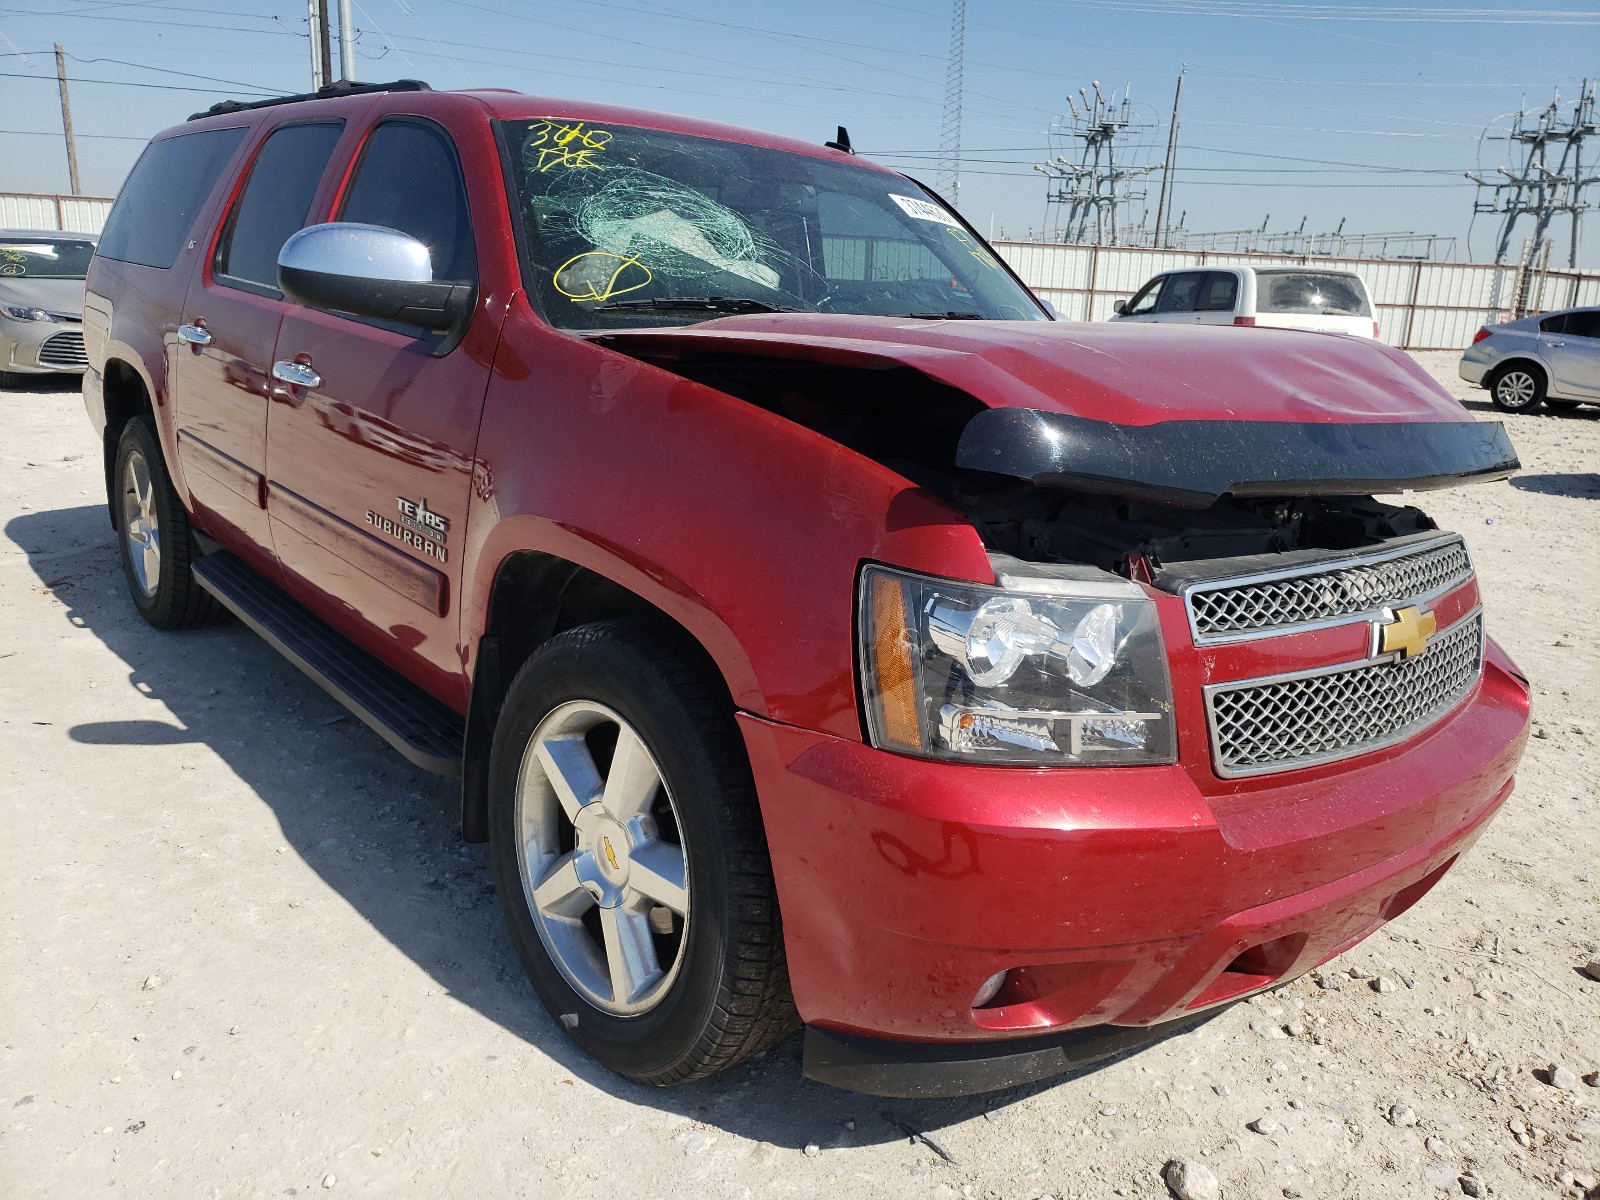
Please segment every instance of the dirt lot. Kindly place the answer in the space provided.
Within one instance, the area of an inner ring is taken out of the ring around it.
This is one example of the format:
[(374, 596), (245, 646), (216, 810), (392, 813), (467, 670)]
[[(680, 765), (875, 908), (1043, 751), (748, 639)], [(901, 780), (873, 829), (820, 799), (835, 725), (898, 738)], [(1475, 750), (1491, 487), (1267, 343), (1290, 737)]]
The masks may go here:
[[(538, 1197), (1166, 1197), (1161, 1166), (1177, 1156), (1209, 1167), (1227, 1197), (1578, 1196), (1600, 1176), (1600, 1088), (1570, 1079), (1600, 1070), (1600, 988), (1577, 969), (1600, 954), (1600, 647), (1594, 613), (1600, 575), (1600, 410), (1507, 419), (1526, 473), (1426, 501), (1442, 524), (1465, 532), (1479, 568), (1493, 632), (1534, 679), (1537, 726), (1513, 801), (1470, 856), (1422, 905), (1332, 965), (1322, 987), (1310, 977), (1226, 1012), (1199, 1031), (1056, 1084), (961, 1102), (887, 1103), (803, 1082), (794, 1041), (711, 1083), (659, 1092), (614, 1079), (578, 1057), (532, 997), (503, 935), (481, 848), (458, 841), (451, 786), (416, 772), (239, 624), (168, 636), (145, 627), (127, 600), (103, 503), (99, 451), (71, 384), (0, 393), (0, 819), (7, 864), (0, 881), (0, 1195)], [(1419, 357), (1480, 416), (1488, 406), (1455, 379), (1453, 353)]]

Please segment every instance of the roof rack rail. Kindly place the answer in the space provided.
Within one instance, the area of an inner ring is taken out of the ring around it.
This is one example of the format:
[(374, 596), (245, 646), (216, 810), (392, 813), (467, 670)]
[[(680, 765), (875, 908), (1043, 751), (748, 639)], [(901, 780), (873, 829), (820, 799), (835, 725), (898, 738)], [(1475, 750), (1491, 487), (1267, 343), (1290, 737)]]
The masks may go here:
[(428, 83), (413, 79), (401, 79), (384, 83), (364, 83), (342, 80), (331, 83), (313, 92), (245, 102), (233, 100), (220, 102), (201, 112), (191, 114), (187, 120), (192, 121), (214, 116), (296, 102), (370, 93), (406, 91), (433, 91)]

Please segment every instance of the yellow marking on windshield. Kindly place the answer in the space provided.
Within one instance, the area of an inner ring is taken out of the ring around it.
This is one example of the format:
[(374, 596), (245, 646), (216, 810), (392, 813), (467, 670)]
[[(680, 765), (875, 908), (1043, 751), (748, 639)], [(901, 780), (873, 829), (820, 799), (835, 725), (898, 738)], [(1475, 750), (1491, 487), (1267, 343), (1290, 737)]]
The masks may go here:
[(651, 271), (637, 257), (596, 250), (579, 254), (568, 260), (554, 272), (553, 284), (557, 291), (574, 301), (591, 302), (603, 301), (647, 286), (653, 278)]
[(969, 253), (979, 264), (988, 268), (997, 268), (998, 264), (993, 255), (978, 246), (964, 231), (952, 226), (947, 228), (947, 232), (953, 236), (960, 244), (967, 248)]
[(600, 129), (585, 129), (582, 122), (563, 122), (544, 120), (532, 126), (526, 147), (537, 154), (536, 161), (531, 164), (536, 172), (545, 173), (556, 167), (567, 169), (603, 169), (603, 164), (594, 157), (604, 151), (614, 136), (611, 131)]

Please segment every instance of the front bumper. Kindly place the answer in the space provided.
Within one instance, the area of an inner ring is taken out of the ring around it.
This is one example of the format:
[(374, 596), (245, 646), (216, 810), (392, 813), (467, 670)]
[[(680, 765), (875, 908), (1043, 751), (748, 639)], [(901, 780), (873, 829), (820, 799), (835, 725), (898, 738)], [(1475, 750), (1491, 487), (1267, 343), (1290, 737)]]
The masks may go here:
[[(1150, 1032), (1292, 978), (1353, 945), (1427, 893), (1507, 798), (1528, 725), (1527, 684), (1491, 642), (1482, 679), (1452, 715), (1402, 745), (1330, 766), (1250, 780), (1222, 781), (1183, 766), (1039, 771), (929, 762), (742, 715), (778, 884), (791, 979), (800, 1014), (823, 1044), (839, 1035), (904, 1045), (919, 1083), (883, 1085), (872, 1072), (841, 1073), (813, 1054), (825, 1079), (916, 1089), (941, 1070), (973, 1076), (982, 1091), (993, 1070), (957, 1071), (956, 1063), (1026, 1053), (1024, 1039), (1113, 1025)], [(1009, 971), (999, 996), (980, 1009), (970, 1004), (984, 979)], [(1072, 1065), (1072, 1053), (1054, 1050), (1056, 1070)]]
[(22, 374), (80, 373), (88, 367), (81, 324), (56, 321), (20, 321), (0, 316), (0, 370)]
[(1220, 1010), (1214, 1010), (1146, 1028), (1104, 1025), (1040, 1036), (982, 1043), (912, 1042), (878, 1039), (807, 1026), (804, 1037), (802, 1071), (807, 1078), (842, 1089), (878, 1096), (908, 1099), (936, 1099), (978, 1094), (1028, 1084), (1187, 1032), (1210, 1019)]

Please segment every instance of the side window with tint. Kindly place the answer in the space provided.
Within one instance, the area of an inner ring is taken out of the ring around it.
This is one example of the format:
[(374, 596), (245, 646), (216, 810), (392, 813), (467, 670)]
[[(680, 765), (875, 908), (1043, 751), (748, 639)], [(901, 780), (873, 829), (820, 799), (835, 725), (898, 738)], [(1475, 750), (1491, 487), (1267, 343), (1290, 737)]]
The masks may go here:
[(1157, 308), (1159, 313), (1177, 313), (1193, 311), (1200, 283), (1204, 277), (1202, 273), (1184, 273), (1169, 277)]
[(1570, 335), (1589, 338), (1600, 338), (1600, 311), (1569, 313), (1566, 318), (1565, 332)]
[(105, 258), (159, 268), (171, 267), (222, 172), (247, 131), (243, 127), (209, 130), (176, 136), (149, 145), (139, 159), (118, 194), (99, 241), (96, 253)]
[(1123, 315), (1141, 315), (1154, 312), (1163, 292), (1163, 285), (1167, 283), (1169, 277), (1159, 277), (1146, 285), (1124, 308)]
[(1211, 312), (1221, 312), (1232, 311), (1236, 304), (1238, 284), (1238, 277), (1229, 272), (1208, 272), (1205, 276), (1198, 301), (1195, 306), (1196, 311)]
[(1539, 323), (1540, 332), (1559, 334), (1566, 330), (1568, 318), (1566, 313), (1546, 318)]
[(433, 279), (472, 283), (477, 277), (475, 252), (469, 209), (456, 152), (447, 134), (432, 124), (408, 119), (381, 123), (368, 138), (339, 214), (339, 221), (365, 223), (397, 230), (420, 240), (431, 252)]
[(305, 225), (313, 198), (342, 129), (342, 122), (319, 122), (282, 127), (271, 134), (257, 155), (244, 190), (235, 207), (219, 250), (215, 270), (217, 275), (277, 294), (276, 258), (286, 240)]

